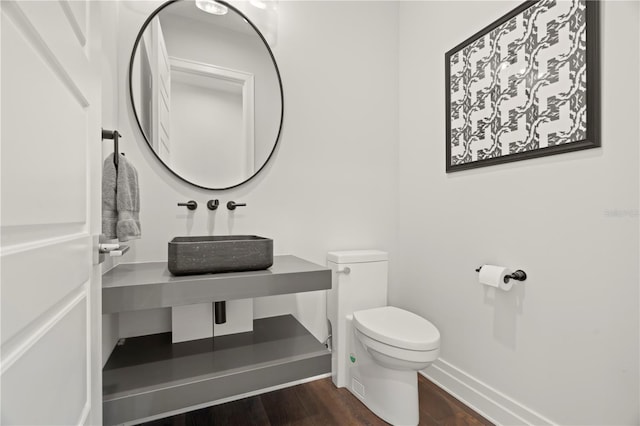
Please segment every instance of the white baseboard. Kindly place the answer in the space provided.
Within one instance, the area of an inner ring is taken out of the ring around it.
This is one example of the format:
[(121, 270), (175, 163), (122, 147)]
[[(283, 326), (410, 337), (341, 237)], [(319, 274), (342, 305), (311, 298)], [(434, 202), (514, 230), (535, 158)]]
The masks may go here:
[(442, 359), (438, 359), (429, 367), (419, 373), (427, 378), (471, 408), (492, 422), (498, 425), (554, 425), (555, 423), (497, 390), (470, 375)]

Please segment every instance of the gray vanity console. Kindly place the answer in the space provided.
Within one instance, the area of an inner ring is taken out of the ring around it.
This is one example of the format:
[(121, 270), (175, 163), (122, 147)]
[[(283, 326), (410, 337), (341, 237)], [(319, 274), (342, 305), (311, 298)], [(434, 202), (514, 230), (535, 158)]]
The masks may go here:
[(274, 262), (271, 268), (260, 271), (180, 276), (174, 276), (169, 272), (166, 262), (155, 262), (119, 265), (103, 275), (103, 287), (102, 300), (103, 314), (146, 309), (194, 304), (212, 301), (242, 299), (329, 289), (331, 285), (331, 271), (327, 268), (290, 255), (274, 256)]
[[(330, 352), (291, 315), (254, 320), (254, 330), (250, 332), (171, 344), (171, 332), (125, 339), (113, 351), (103, 370), (103, 419), (105, 425), (132, 423), (199, 406), (223, 399), (324, 374), (331, 373)], [(259, 271), (174, 277), (169, 273), (166, 263), (121, 264), (103, 275), (103, 314), (246, 298), (331, 289), (331, 269), (291, 256), (274, 256), (274, 264), (269, 270)]]

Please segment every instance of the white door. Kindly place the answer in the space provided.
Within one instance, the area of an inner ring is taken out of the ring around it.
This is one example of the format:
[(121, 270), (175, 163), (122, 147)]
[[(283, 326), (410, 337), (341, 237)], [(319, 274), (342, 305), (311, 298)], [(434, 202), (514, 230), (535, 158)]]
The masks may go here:
[(0, 423), (5, 424), (96, 424), (101, 422), (101, 392), (100, 327), (101, 277), (93, 256), (100, 227), (100, 180), (101, 172), (99, 48), (99, 2), (73, 0), (43, 1), (4, 1), (0, 3), (1, 25), (1, 116), (0, 317), (0, 391)]
[(156, 91), (153, 93), (154, 97), (154, 123), (156, 127), (154, 130), (154, 137), (157, 137), (158, 155), (168, 166), (172, 166), (170, 138), (170, 115), (171, 73), (169, 57), (167, 51), (163, 32), (159, 21), (156, 17), (152, 23), (152, 29), (153, 49), (155, 58), (156, 70), (154, 74), (157, 78)]

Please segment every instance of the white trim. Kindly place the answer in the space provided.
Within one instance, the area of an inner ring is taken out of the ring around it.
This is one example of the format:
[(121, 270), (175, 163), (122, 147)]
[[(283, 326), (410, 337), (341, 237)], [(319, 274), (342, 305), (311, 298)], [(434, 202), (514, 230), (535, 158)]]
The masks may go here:
[(81, 232), (77, 233), (43, 239), (26, 242), (0, 248), (0, 257), (8, 256), (31, 250), (48, 247), (53, 245), (65, 243), (77, 239), (82, 239), (90, 237), (92, 236), (86, 232)]
[(218, 66), (210, 64), (171, 56), (169, 57), (171, 69), (174, 70), (208, 77), (212, 76), (218, 79), (242, 85), (249, 80), (253, 80), (253, 74), (243, 71)]
[(187, 412), (222, 404), (262, 394), (314, 381), (326, 378), (331, 377), (331, 373), (327, 373), (319, 375), (270, 387), (233, 396), (209, 402), (182, 408), (129, 422), (122, 423), (122, 426), (136, 425), (143, 422), (147, 422), (184, 413)]
[[(92, 369), (94, 368), (92, 348), (92, 319), (91, 310), (92, 300), (91, 285), (94, 273), (92, 276), (85, 284), (86, 289), (85, 298), (86, 346), (85, 350), (86, 370), (85, 404), (78, 422), (77, 425), (85, 425), (91, 413), (93, 385), (93, 373)], [(94, 355), (98, 356), (99, 352)]]
[(86, 425), (89, 418), (90, 410), (90, 399), (87, 399), (84, 406), (79, 418), (78, 422), (75, 424), (82, 426)]
[(72, 29), (74, 34), (82, 47), (85, 47), (87, 41), (85, 36), (84, 31), (71, 8), (69, 0), (59, 0), (60, 5)]
[(16, 347), (9, 350), (7, 355), (3, 354), (0, 369), (0, 375), (2, 375), (36, 343), (62, 319), (82, 300), (88, 300), (88, 282), (85, 282), (82, 286), (78, 287), (78, 293), (68, 302), (34, 331), (23, 341), (16, 345)]
[(254, 106), (255, 102), (254, 81), (254, 74), (243, 71), (226, 68), (206, 63), (169, 56), (171, 70), (190, 74), (203, 76), (236, 84), (242, 87), (243, 121), (243, 139), (245, 143), (247, 151), (246, 169), (250, 176), (255, 170), (255, 135)]
[(556, 423), (518, 402), (501, 392), (442, 359), (437, 359), (428, 369), (418, 372), (477, 412), (492, 422), (498, 425), (555, 425)]

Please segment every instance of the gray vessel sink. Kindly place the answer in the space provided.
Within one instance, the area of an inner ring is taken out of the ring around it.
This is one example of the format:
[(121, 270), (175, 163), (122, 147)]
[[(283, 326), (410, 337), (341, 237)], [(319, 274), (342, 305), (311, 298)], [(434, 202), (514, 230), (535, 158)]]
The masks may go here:
[(174, 275), (184, 275), (262, 270), (269, 268), (273, 263), (273, 239), (252, 235), (229, 235), (227, 236), (196, 236), (176, 237), (168, 243), (168, 269)]

